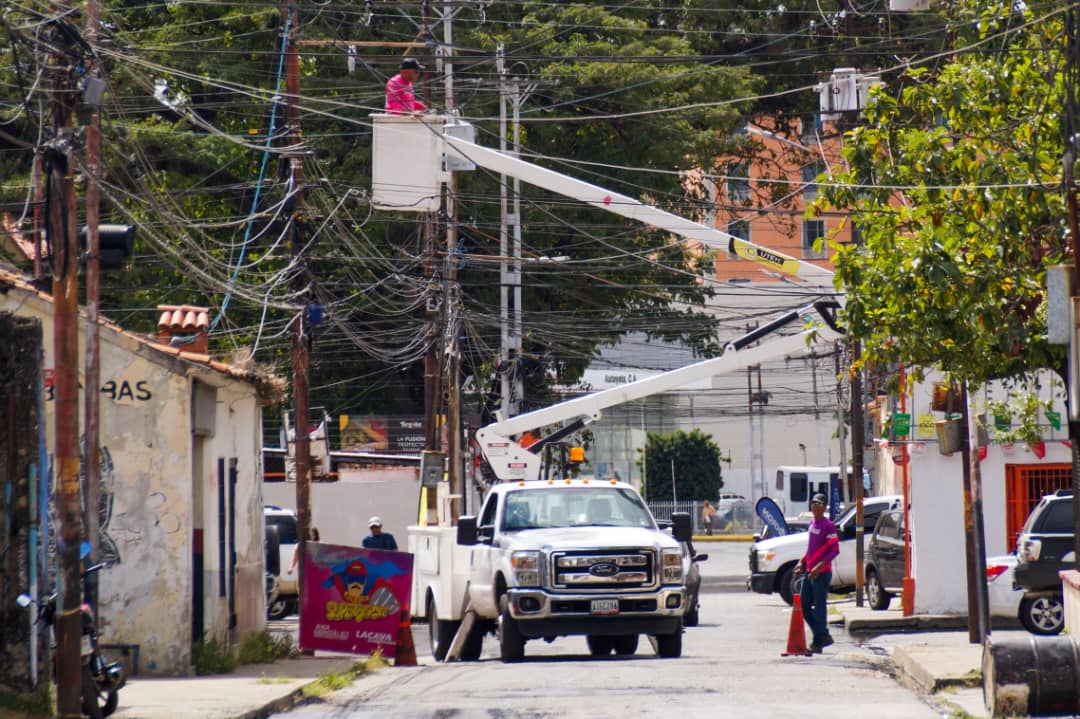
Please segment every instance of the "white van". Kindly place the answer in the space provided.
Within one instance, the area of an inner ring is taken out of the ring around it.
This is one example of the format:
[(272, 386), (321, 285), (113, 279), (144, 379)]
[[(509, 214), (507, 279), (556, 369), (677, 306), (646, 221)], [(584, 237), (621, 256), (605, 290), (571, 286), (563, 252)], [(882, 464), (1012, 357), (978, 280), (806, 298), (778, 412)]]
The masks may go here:
[(809, 512), (809, 502), (814, 494), (820, 493), (828, 497), (831, 506), (835, 500), (836, 506), (830, 508), (838, 513), (846, 500), (846, 483), (840, 481), (840, 466), (777, 466), (776, 481), (774, 498), (780, 506), (785, 515), (794, 517), (803, 512)]

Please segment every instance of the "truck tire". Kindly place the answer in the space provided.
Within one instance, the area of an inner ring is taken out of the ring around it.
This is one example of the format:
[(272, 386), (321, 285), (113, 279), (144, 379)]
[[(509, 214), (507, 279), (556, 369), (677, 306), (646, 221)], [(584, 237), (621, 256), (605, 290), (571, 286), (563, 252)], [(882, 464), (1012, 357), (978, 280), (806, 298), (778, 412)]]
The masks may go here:
[(777, 590), (784, 602), (790, 606), (793, 604), (793, 594), (792, 581), (794, 570), (796, 565), (793, 563), (784, 567), (777, 576)]
[(433, 658), (437, 661), (444, 661), (458, 628), (459, 622), (439, 619), (433, 596), (429, 596), (427, 603), (427, 613), (430, 644)]
[(699, 610), (696, 606), (692, 609), (687, 609), (683, 617), (683, 625), (686, 627), (695, 627), (699, 625)]
[(672, 633), (663, 635), (655, 635), (657, 653), (660, 658), (677, 658), (681, 656), (682, 646), (682, 633), (681, 628)]
[(639, 637), (636, 633), (631, 635), (622, 635), (615, 637), (614, 648), (616, 656), (627, 656), (635, 654), (639, 643)]
[(594, 657), (605, 657), (611, 654), (616, 648), (616, 637), (607, 635), (587, 635), (586, 639), (590, 655)]
[(501, 614), (500, 612), (498, 629), (500, 649), (500, 658), (505, 663), (517, 662), (522, 660), (524, 656), (524, 645), (525, 641), (518, 630), (517, 622), (510, 614), (507, 597), (505, 593), (500, 599)]
[(476, 618), (469, 633), (465, 639), (460, 652), (460, 659), (463, 661), (478, 661), (482, 653), (483, 642), (486, 620)]

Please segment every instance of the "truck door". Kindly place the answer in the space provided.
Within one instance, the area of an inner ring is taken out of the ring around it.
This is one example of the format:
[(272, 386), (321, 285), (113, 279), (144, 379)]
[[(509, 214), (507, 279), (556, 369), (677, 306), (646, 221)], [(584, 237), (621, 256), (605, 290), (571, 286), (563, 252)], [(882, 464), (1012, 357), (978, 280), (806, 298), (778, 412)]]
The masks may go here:
[(478, 520), (477, 533), (480, 540), (477, 544), (471, 547), (470, 560), (470, 598), (477, 611), (486, 616), (491, 615), (495, 602), (492, 583), (493, 571), (493, 557), (497, 551), (491, 545), (497, 535), (496, 526), (500, 493), (493, 492), (487, 497)]

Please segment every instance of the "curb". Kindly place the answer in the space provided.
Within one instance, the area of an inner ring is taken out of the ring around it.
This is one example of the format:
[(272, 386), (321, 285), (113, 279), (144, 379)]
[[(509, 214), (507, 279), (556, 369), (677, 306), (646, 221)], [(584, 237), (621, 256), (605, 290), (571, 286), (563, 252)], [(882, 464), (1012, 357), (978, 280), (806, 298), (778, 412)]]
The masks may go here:
[(691, 540), (696, 543), (701, 542), (750, 542), (754, 541), (754, 535), (750, 534), (726, 534), (724, 535), (694, 535)]
[(927, 669), (918, 659), (913, 656), (903, 647), (895, 647), (893, 654), (893, 661), (898, 673), (898, 678), (901, 683), (914, 688), (925, 694), (933, 694), (947, 688), (976, 688), (982, 686), (982, 680), (981, 673), (949, 674), (936, 675)]

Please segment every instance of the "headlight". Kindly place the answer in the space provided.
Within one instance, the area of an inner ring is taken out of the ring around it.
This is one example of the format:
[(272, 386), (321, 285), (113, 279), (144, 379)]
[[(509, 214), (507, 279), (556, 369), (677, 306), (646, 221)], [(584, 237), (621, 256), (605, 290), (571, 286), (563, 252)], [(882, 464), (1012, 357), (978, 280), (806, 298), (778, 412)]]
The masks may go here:
[(775, 551), (758, 551), (758, 565), (759, 569), (766, 569), (768, 566), (775, 557)]
[(510, 562), (515, 574), (517, 586), (540, 586), (541, 552), (529, 550), (527, 551), (516, 551), (512, 553)]
[(664, 584), (677, 583), (681, 583), (683, 579), (682, 549), (664, 549), (662, 553), (662, 576)]
[(1018, 553), (1018, 557), (1021, 562), (1037, 562), (1041, 553), (1041, 540), (1028, 538), (1021, 541)]

